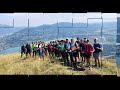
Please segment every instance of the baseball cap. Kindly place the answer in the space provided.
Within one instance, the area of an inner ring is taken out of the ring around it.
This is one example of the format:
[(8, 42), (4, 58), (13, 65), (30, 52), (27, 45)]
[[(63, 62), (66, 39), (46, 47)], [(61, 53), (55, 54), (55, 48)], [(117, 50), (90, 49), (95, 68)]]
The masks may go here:
[(98, 40), (96, 37), (94, 40)]
[(87, 38), (84, 38), (84, 41), (87, 41)]

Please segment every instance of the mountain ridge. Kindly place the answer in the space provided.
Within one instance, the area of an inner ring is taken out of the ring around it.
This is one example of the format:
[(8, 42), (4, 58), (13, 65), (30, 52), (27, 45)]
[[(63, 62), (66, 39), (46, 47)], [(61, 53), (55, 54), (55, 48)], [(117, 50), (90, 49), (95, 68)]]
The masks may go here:
[[(82, 36), (81, 34), (92, 34), (90, 33), (94, 34), (98, 34), (96, 35), (100, 36), (100, 30), (101, 32), (100, 28), (101, 29), (99, 24), (99, 22), (97, 27), (96, 24), (98, 23), (94, 24), (90, 24), (90, 28), (69, 28), (65, 28), (65, 26), (71, 26), (72, 24), (73, 23), (60, 22), (62, 23), (57, 23), (50, 25), (42, 25), (34, 27), (29, 27), (31, 28), (25, 27), (22, 29), (12, 34), (0, 39), (0, 43), (1, 41), (0, 45), (1, 51), (3, 47), (5, 49), (11, 47), (16, 47), (21, 46), (21, 44), (26, 42), (27, 41), (31, 41), (29, 42), (41, 40), (42, 41), (48, 41), (54, 39), (62, 38), (71, 37), (71, 38), (76, 34), (81, 35), (81, 37), (84, 37), (84, 35)], [(116, 29), (116, 23), (114, 22), (111, 22), (103, 24), (107, 26), (106, 27), (108, 30), (109, 32), (110, 30), (113, 31), (108, 33), (113, 33), (117, 32), (115, 30), (111, 30), (111, 28), (114, 29)], [(79, 27), (80, 24), (78, 23), (74, 23), (74, 26), (77, 25), (75, 26)], [(63, 24), (63, 29), (62, 27), (58, 29), (57, 24), (58, 26), (58, 24), (62, 26)], [(85, 26), (87, 24), (83, 23), (81, 25)], [(29, 31), (29, 35), (28, 33)], [(92, 35), (91, 37), (93, 37)]]

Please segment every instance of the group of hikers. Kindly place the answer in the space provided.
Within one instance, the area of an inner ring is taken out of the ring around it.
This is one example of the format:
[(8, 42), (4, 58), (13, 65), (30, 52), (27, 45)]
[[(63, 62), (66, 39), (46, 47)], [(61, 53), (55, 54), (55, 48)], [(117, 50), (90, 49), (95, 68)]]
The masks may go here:
[(78, 40), (74, 41), (74, 39), (69, 40), (68, 38), (64, 40), (51, 41), (45, 45), (45, 43), (40, 41), (41, 42), (32, 42), (32, 44), (31, 46), (28, 42), (27, 44), (22, 46), (21, 49), (21, 58), (23, 54), (26, 54), (26, 58), (27, 57), (29, 53), (30, 57), (32, 52), (32, 57), (35, 58), (38, 54), (39, 58), (40, 61), (41, 57), (44, 61), (44, 57), (49, 55), (52, 58), (58, 58), (64, 62), (64, 65), (70, 66), (74, 68), (75, 69), (79, 68), (77, 67), (79, 63), (85, 64), (86, 62), (86, 67), (87, 67), (91, 68), (91, 64), (90, 60), (93, 55), (93, 57), (95, 61), (95, 65), (93, 66), (99, 67), (101, 66), (99, 58), (100, 52), (102, 52), (102, 45), (99, 43), (97, 38), (94, 39), (94, 43), (93, 46), (87, 38), (80, 39), (80, 37), (75, 38)]
[[(40, 41), (41, 42), (32, 42), (32, 45), (27, 42), (26, 45), (24, 43), (21, 47), (21, 59), (24, 53), (25, 54), (27, 59), (29, 53), (30, 56), (34, 56), (32, 57), (35, 58), (36, 58), (37, 55), (39, 55), (41, 59), (42, 57), (44, 60), (44, 54), (46, 50), (46, 48), (45, 43)], [(32, 54), (33, 55), (31, 55), (31, 54)]]

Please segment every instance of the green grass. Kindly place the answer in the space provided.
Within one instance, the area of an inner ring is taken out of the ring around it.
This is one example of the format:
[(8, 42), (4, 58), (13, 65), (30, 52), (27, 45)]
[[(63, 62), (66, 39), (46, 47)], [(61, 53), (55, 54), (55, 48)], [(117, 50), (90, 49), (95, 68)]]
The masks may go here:
[[(20, 53), (13, 53), (15, 54), (1, 55), (0, 56), (0, 74), (3, 75), (88, 75), (88, 74), (87, 70), (83, 71), (74, 71), (68, 67), (64, 66), (61, 64), (60, 64), (59, 60), (55, 60), (55, 59), (50, 60), (50, 58), (49, 57), (45, 57), (45, 58), (44, 62), (41, 58), (41, 60), (38, 60), (38, 57), (35, 59), (31, 57), (26, 58), (28, 59), (23, 59), (23, 61), (20, 57)], [(117, 69), (115, 60), (103, 60), (103, 65), (102, 69), (100, 68), (92, 68), (92, 70), (91, 71), (101, 75), (117, 75)], [(93, 61), (92, 59), (92, 63), (94, 64)]]

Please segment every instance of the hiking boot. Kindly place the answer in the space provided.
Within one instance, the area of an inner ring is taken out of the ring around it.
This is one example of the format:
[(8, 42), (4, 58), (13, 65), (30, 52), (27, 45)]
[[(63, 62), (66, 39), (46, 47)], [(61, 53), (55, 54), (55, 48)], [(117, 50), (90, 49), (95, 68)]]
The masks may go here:
[(80, 62), (75, 63), (78, 65), (80, 65)]
[(67, 62), (67, 66), (70, 66), (70, 64), (71, 63)]
[(88, 70), (92, 70), (92, 67), (91, 66), (87, 67), (90, 69)]
[(74, 65), (71, 63), (70, 66), (71, 67)]
[(66, 62), (64, 62), (64, 66), (66, 66)]
[(85, 65), (85, 67), (89, 67), (89, 65)]
[(74, 66), (74, 70), (77, 70), (79, 68), (76, 66)]
[(77, 67), (76, 63), (73, 63), (74, 70), (75, 69), (77, 69)]
[(102, 66), (98, 65), (99, 68)]
[(96, 63), (94, 66), (93, 64), (93, 67), (97, 67)]

